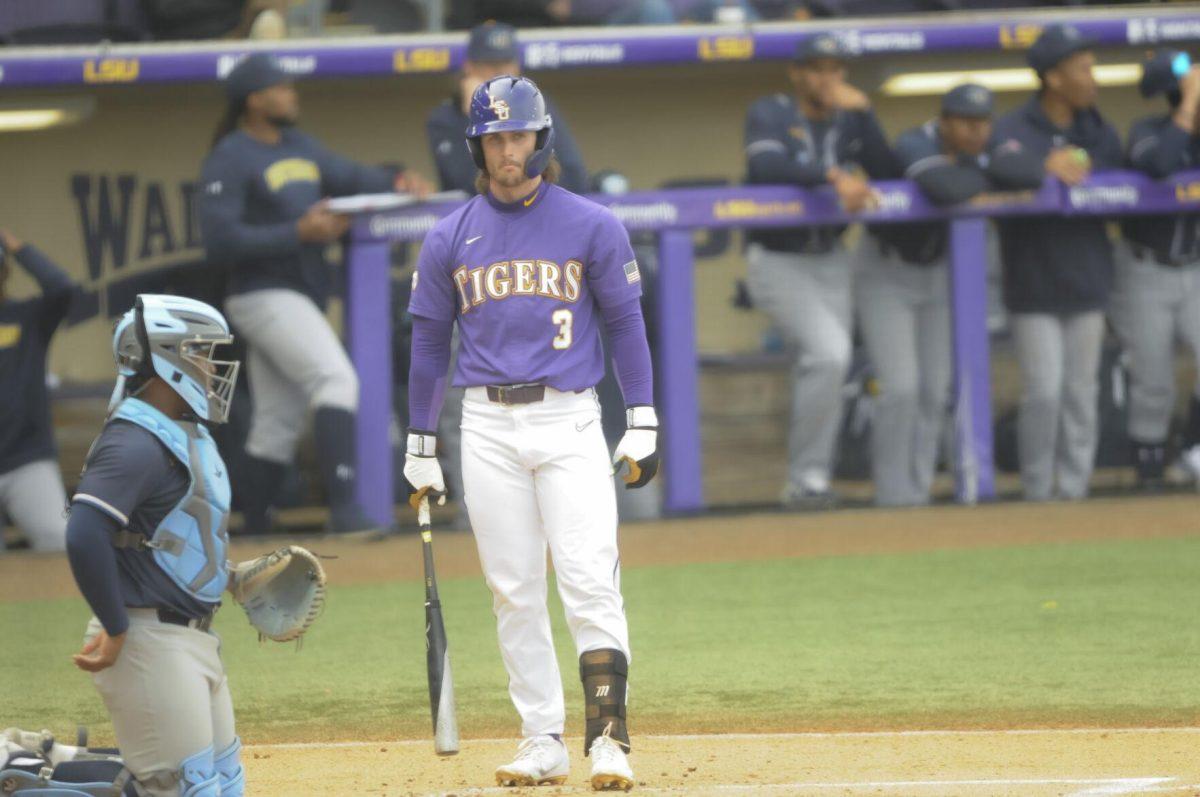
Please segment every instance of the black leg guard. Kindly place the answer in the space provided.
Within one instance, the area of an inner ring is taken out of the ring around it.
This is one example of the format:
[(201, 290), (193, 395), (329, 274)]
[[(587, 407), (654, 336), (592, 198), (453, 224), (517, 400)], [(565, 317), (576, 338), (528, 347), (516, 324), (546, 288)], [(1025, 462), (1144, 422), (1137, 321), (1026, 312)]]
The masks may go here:
[(631, 747), (626, 722), (626, 704), (628, 665), (625, 655), (617, 649), (602, 649), (585, 652), (580, 657), (580, 673), (585, 696), (586, 728), (583, 753), (588, 756), (593, 739), (606, 734), (628, 751)]

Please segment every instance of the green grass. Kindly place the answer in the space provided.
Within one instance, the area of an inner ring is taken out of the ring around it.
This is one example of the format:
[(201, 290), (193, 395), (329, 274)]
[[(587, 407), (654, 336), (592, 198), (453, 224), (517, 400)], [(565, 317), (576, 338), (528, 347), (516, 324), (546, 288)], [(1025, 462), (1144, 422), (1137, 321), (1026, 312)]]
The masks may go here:
[[(631, 723), (635, 732), (901, 727), (1197, 724), (1200, 720), (1200, 578), (1200, 538), (627, 569), (623, 577), (633, 643)], [(218, 620), (242, 733), (250, 741), (347, 738), (382, 739), (429, 734), (421, 585), (412, 583), (333, 587), (328, 608), (299, 651), (292, 646), (257, 642), (238, 607), (226, 607)], [(1, 605), (0, 724), (68, 730), (78, 723), (93, 725), (99, 738), (109, 735), (103, 709), (86, 676), (73, 669), (68, 658), (79, 644), (88, 611), (78, 599)], [(507, 696), (487, 590), (477, 578), (441, 584), (463, 736), (515, 735), (518, 725)], [(555, 598), (552, 607), (573, 732), (578, 730), (581, 705), (574, 654)]]

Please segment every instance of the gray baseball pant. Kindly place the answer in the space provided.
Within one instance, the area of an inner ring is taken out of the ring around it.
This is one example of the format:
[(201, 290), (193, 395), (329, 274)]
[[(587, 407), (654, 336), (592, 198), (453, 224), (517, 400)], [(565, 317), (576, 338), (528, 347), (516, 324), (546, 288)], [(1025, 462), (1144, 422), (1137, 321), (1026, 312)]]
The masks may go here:
[(280, 463), (290, 463), (305, 426), (309, 409), (329, 407), (356, 412), (358, 403), (358, 378), (340, 340), (319, 308), (304, 294), (288, 289), (265, 289), (229, 297), (226, 302), (227, 318), (248, 344), (247, 362), (253, 406), (251, 425), (245, 448), (251, 456)]
[[(1128, 431), (1131, 438), (1142, 443), (1157, 444), (1166, 442), (1175, 401), (1176, 379), (1174, 364), (1174, 340), (1177, 336), (1190, 348), (1200, 372), (1200, 262), (1176, 267), (1160, 265), (1151, 257), (1139, 257), (1126, 250), (1118, 260), (1117, 285), (1112, 304), (1112, 318), (1128, 350), (1130, 358), (1130, 378)], [(1200, 379), (1194, 387), (1196, 397), (1200, 397)]]
[(873, 406), (871, 450), (876, 504), (893, 506), (928, 504), (937, 460), (940, 434), (949, 399), (952, 366), (949, 293), (946, 261), (916, 267), (893, 255), (882, 255), (872, 239), (863, 242), (856, 280), (856, 302), (860, 326), (880, 389)]
[[(58, 463), (53, 458), (31, 462), (0, 475), (0, 514), (6, 515), (23, 533), (35, 551), (61, 551), (65, 549), (66, 509), (68, 505)], [(0, 551), (5, 547), (0, 537)]]
[(852, 265), (850, 256), (840, 244), (828, 254), (794, 254), (774, 252), (754, 244), (748, 248), (747, 286), (755, 306), (768, 314), (797, 351), (788, 452), (788, 489), (829, 478), (843, 410), (842, 387), (851, 361)]
[(1052, 498), (1077, 499), (1087, 495), (1097, 445), (1098, 373), (1104, 330), (1104, 316), (1100, 310), (1070, 314), (1016, 313), (1010, 317), (1018, 364), (1022, 375), (1023, 386), (1018, 419), (1018, 444), (1022, 483), (1025, 497), (1031, 500), (1047, 500)]
[[(236, 739), (232, 701), (219, 651), (221, 641), (212, 633), (160, 622), (154, 609), (130, 609), (126, 640), (113, 666), (92, 675), (93, 682), (109, 713), (122, 758), (138, 782), (142, 797), (174, 797), (181, 794), (177, 776), (183, 761), (211, 746), (216, 755), (230, 748)], [(103, 628), (94, 617), (87, 626), (85, 643)]]

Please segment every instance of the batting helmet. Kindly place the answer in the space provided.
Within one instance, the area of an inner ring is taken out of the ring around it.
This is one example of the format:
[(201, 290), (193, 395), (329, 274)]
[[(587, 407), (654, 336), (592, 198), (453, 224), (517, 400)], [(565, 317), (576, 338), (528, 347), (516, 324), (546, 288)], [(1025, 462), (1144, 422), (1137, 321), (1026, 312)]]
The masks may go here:
[(472, 95), (469, 111), (469, 124), (466, 131), (467, 143), (476, 164), (481, 169), (486, 170), (486, 163), (480, 141), (485, 134), (509, 131), (528, 131), (537, 133), (535, 148), (525, 165), (526, 175), (531, 178), (541, 175), (549, 163), (553, 153), (554, 135), (552, 120), (546, 110), (545, 99), (535, 83), (527, 78), (504, 75), (481, 84)]
[(227, 322), (219, 312), (205, 303), (189, 298), (166, 295), (142, 294), (137, 297), (135, 307), (125, 313), (115, 326), (113, 336), (113, 351), (118, 370), (118, 380), (110, 404), (110, 411), (125, 395), (125, 384), (130, 378), (158, 376), (184, 399), (199, 418), (216, 423), (226, 422), (240, 362), (213, 359), (215, 346), (230, 344), (233, 339)]

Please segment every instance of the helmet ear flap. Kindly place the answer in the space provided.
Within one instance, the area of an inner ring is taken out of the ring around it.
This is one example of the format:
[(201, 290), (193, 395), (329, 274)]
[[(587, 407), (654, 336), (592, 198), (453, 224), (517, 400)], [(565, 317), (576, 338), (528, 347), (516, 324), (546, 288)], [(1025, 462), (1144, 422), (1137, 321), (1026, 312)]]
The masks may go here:
[(543, 173), (549, 164), (553, 151), (555, 137), (553, 125), (549, 125), (538, 131), (535, 140), (535, 148), (526, 165), (526, 175), (531, 178), (539, 176)]
[(138, 296), (138, 300), (133, 306), (133, 337), (132, 346), (126, 346), (121, 351), (121, 355), (133, 372), (134, 377), (150, 376), (155, 371), (150, 361), (150, 334), (146, 330), (146, 326), (144, 308), (142, 304), (142, 296)]
[(151, 349), (145, 324), (143, 303), (139, 295), (135, 307), (135, 318), (134, 322), (135, 336), (139, 349), (135, 371), (137, 376), (152, 375), (153, 371), (150, 353)]
[(466, 138), (467, 146), (477, 167), (481, 170), (486, 170), (486, 162), (481, 143), (481, 138), (477, 137)]

